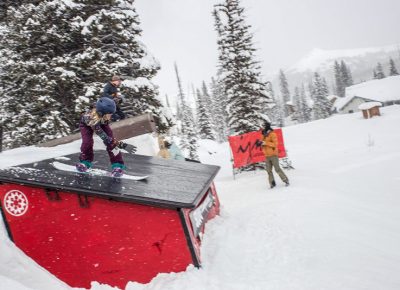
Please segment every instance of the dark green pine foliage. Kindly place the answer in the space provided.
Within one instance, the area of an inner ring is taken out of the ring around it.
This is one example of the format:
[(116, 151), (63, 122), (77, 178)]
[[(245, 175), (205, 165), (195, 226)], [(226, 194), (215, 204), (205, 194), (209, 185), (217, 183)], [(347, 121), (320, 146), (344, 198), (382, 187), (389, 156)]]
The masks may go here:
[(313, 95), (314, 103), (313, 107), (314, 117), (315, 120), (322, 119), (329, 117), (331, 115), (331, 111), (332, 103), (329, 101), (327, 97), (329, 92), (325, 80), (321, 78), (319, 74), (316, 72), (314, 73), (313, 84)]
[(240, 7), (240, 0), (225, 0), (224, 2), (215, 6), (214, 15), (216, 28), (218, 36), (217, 41), (219, 52), (219, 68), (221, 75), (227, 100), (228, 125), (231, 134), (241, 134), (256, 130), (258, 130), (263, 119), (261, 115), (262, 109), (261, 105), (264, 99), (270, 100), (265, 88), (265, 83), (261, 80), (260, 65), (255, 59), (255, 50), (252, 40), (253, 37), (250, 31), (251, 26), (246, 24), (244, 13), (244, 8)]
[(151, 81), (160, 68), (159, 63), (148, 53), (147, 49), (139, 39), (141, 35), (140, 21), (133, 4), (134, 0), (79, 0), (85, 5), (82, 14), (81, 33), (83, 37), (84, 50), (75, 55), (76, 65), (80, 68), (79, 75), (84, 81), (84, 89), (78, 106), (83, 108), (98, 97), (106, 81), (114, 74), (119, 74), (125, 79), (120, 89), (125, 97), (125, 104), (129, 104), (135, 115), (152, 112), (158, 121), (159, 131), (165, 131), (171, 126), (162, 121), (162, 105), (158, 97), (158, 89)]
[(280, 91), (283, 104), (284, 112), (284, 117), (290, 116), (289, 115), (290, 113), (288, 109), (287, 103), (291, 101), (291, 99), (288, 82), (286, 76), (283, 71), (282, 68), (279, 73), (279, 77)]
[(12, 53), (5, 63), (1, 64), (3, 72), (8, 72), (1, 76), (3, 84), (2, 105), (7, 113), (4, 122), (6, 137), (6, 147), (13, 147), (32, 144), (66, 135), (71, 132), (67, 117), (63, 116), (64, 104), (54, 93), (58, 86), (56, 66), (52, 62), (62, 54), (62, 46), (65, 40), (59, 26), (53, 24), (57, 16), (65, 11), (65, 6), (61, 4), (48, 5), (46, 0), (37, 5), (29, 4), (22, 5), (17, 8), (9, 8), (7, 18), (8, 30), (6, 34), (7, 42), (5, 50)]
[(119, 0), (35, 1), (10, 1), (7, 11), (1, 11), (5, 17), (0, 24), (0, 30), (5, 31), (2, 37), (7, 40), (0, 49), (0, 58), (6, 58), (0, 64), (2, 116), (4, 123), (9, 123), (11, 115), (18, 123), (5, 129), (13, 142), (5, 146), (27, 145), (68, 134), (76, 128), (80, 113), (88, 108), (98, 97), (107, 80), (114, 74), (121, 74), (125, 79), (122, 89), (134, 114), (152, 112), (159, 121), (158, 128), (161, 133), (171, 126), (162, 115), (162, 104), (157, 98), (157, 87), (150, 81), (159, 69), (159, 64), (147, 51), (146, 47), (139, 41), (140, 34), (139, 21), (132, 1)]
[(199, 136), (202, 140), (203, 139), (215, 140), (215, 138), (212, 126), (210, 113), (209, 108), (207, 105), (207, 99), (209, 102), (209, 96), (207, 97), (204, 93), (202, 94), (197, 88), (196, 92), (197, 102), (197, 124)]
[(399, 74), (396, 67), (394, 60), (391, 58), (390, 57), (389, 64), (389, 76), (394, 76), (399, 75)]

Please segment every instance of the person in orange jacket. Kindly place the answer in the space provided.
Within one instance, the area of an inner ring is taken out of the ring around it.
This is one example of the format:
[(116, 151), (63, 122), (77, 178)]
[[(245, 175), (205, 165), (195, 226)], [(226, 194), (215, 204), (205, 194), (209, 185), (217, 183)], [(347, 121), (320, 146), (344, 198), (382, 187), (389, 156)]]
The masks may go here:
[(270, 122), (265, 122), (264, 127), (262, 130), (262, 149), (264, 154), (266, 158), (266, 170), (268, 174), (269, 183), (271, 188), (275, 187), (276, 185), (272, 169), (274, 168), (276, 172), (280, 177), (283, 182), (288, 186), (289, 182), (288, 178), (285, 174), (281, 168), (279, 164), (278, 151), (278, 139), (276, 134), (272, 128)]

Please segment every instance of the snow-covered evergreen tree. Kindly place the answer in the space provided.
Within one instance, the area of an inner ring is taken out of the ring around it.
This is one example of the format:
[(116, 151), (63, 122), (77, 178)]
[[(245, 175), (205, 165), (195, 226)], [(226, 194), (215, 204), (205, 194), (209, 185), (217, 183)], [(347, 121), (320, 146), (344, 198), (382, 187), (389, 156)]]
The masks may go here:
[(351, 72), (349, 68), (343, 60), (342, 59), (340, 66), (341, 73), (344, 86), (347, 87), (352, 86), (353, 84), (353, 80)]
[(252, 35), (250, 31), (251, 26), (246, 24), (246, 20), (244, 14), (244, 8), (240, 7), (240, 0), (225, 0), (224, 2), (215, 6), (214, 15), (218, 37), (217, 41), (219, 50), (219, 67), (227, 99), (228, 124), (231, 134), (240, 134), (245, 133), (259, 129), (260, 124), (263, 120), (260, 114), (262, 110), (262, 103), (263, 99), (270, 100), (265, 88), (265, 84), (261, 79), (260, 65), (255, 59), (255, 49), (252, 40)]
[(373, 79), (377, 79), (377, 74), (376, 69), (373, 69)]
[(353, 80), (352, 75), (350, 70), (344, 61), (342, 60), (341, 62), (335, 61), (334, 66), (335, 87), (335, 93), (340, 97), (345, 97), (345, 88), (350, 86), (353, 85)]
[[(7, 71), (6, 77), (2, 79), (3, 89), (7, 94), (2, 94), (3, 102), (7, 104), (3, 99), (21, 100), (24, 110), (9, 113), (24, 113), (20, 126), (31, 126), (28, 120), (30, 115), (42, 124), (50, 124), (52, 119), (56, 125), (38, 128), (36, 132), (19, 128), (19, 133), (50, 138), (68, 134), (76, 126), (80, 113), (97, 99), (106, 81), (114, 74), (121, 74), (125, 80), (121, 88), (126, 98), (126, 104), (130, 104), (135, 115), (151, 111), (159, 122), (158, 127), (159, 131), (166, 130), (170, 125), (162, 115), (162, 105), (157, 96), (158, 90), (151, 80), (157, 72), (160, 66), (139, 39), (141, 32), (139, 19), (133, 4), (135, 0), (81, 0), (77, 1), (61, 0), (42, 0), (40, 1), (15, 1), (6, 12), (7, 33), (6, 31), (7, 47), (2, 49), (0, 55), (4, 55), (4, 51), (13, 51), (12, 55), (7, 58), (7, 62), (0, 63), (0, 71)], [(38, 116), (35, 112), (40, 111), (40, 102), (46, 99), (45, 104), (50, 113)], [(26, 144), (32, 144), (37, 141), (27, 136), (22, 138)], [(25, 97), (28, 103), (35, 103), (30, 106), (24, 107)], [(13, 105), (6, 110), (15, 110), (17, 106)], [(50, 121), (43, 120), (47, 115)], [(16, 146), (21, 141), (14, 141)]]
[(214, 108), (214, 114), (213, 118), (214, 122), (214, 127), (217, 141), (221, 143), (227, 140), (228, 133), (227, 126), (227, 119), (226, 106), (227, 100), (225, 96), (222, 82), (218, 79), (217, 75), (217, 79), (211, 78), (211, 96), (213, 100)]
[(196, 90), (197, 106), (197, 125), (200, 139), (204, 139), (215, 140), (215, 136), (214, 135), (212, 126), (210, 113), (209, 109), (207, 105), (207, 100), (210, 101), (210, 97), (204, 94), (204, 86), (203, 89), (203, 95), (198, 89)]
[(345, 86), (343, 82), (343, 80), (341, 68), (340, 63), (339, 65), (338, 61), (335, 61), (334, 64), (334, 69), (335, 87), (335, 94), (340, 97), (344, 97), (345, 95)]
[(317, 72), (314, 73), (313, 86), (313, 95), (314, 103), (313, 107), (314, 117), (315, 120), (326, 118), (330, 116), (331, 114), (331, 109), (332, 105), (330, 101), (329, 101), (327, 97), (328, 95), (328, 89), (325, 81), (320, 76)]
[(294, 93), (293, 100), (294, 98), (295, 114), (294, 114), (296, 121), (297, 119), (298, 123), (303, 123), (311, 121), (311, 109), (308, 105), (306, 98), (305, 88), (303, 83), (301, 88), (296, 87)]
[(179, 74), (177, 64), (174, 65), (177, 79), (178, 89), (178, 98), (180, 102), (181, 134), (181, 142), (180, 144), (182, 149), (186, 152), (189, 159), (195, 160), (199, 160), (198, 153), (197, 153), (199, 145), (198, 144), (198, 135), (196, 131), (194, 118), (192, 110), (187, 103), (186, 98), (184, 92), (182, 88), (181, 80)]
[(384, 73), (383, 67), (381, 63), (379, 61), (376, 68), (376, 79), (382, 79), (386, 77)]
[(290, 113), (288, 109), (287, 103), (291, 101), (291, 99), (288, 82), (286, 76), (283, 71), (282, 68), (279, 73), (279, 76), (280, 92), (284, 108), (284, 115), (285, 117), (289, 116)]
[(391, 58), (390, 57), (389, 64), (389, 76), (392, 76), (399, 75), (399, 74), (396, 67), (394, 60)]
[(6, 62), (1, 64), (3, 73), (2, 77), (4, 95), (2, 95), (4, 108), (8, 115), (4, 121), (6, 136), (10, 137), (6, 142), (6, 147), (15, 147), (22, 144), (27, 145), (66, 135), (71, 131), (69, 121), (65, 114), (67, 110), (62, 99), (54, 93), (59, 88), (57, 66), (53, 63), (54, 59), (62, 55), (62, 48), (68, 37), (62, 33), (61, 25), (54, 25), (55, 20), (59, 14), (64, 12), (68, 8), (60, 2), (50, 4), (46, 1), (42, 1), (38, 5), (26, 4), (13, 8), (8, 9), (7, 24), (8, 29), (5, 35), (7, 39), (5, 51), (12, 52)]
[(307, 98), (306, 91), (303, 83), (300, 92), (300, 105), (302, 109), (302, 116), (303, 122), (310, 122), (312, 119), (312, 110), (309, 105), (307, 101)]

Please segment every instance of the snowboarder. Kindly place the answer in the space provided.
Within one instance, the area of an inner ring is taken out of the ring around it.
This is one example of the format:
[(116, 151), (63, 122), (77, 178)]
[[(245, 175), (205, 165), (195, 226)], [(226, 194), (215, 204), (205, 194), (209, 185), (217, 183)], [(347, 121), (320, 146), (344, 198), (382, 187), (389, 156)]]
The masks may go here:
[(96, 133), (103, 141), (106, 146), (107, 152), (108, 152), (112, 168), (111, 176), (118, 177), (123, 176), (123, 171), (125, 167), (122, 155), (118, 148), (123, 149), (127, 147), (127, 144), (117, 140), (113, 137), (113, 133), (109, 125), (112, 115), (116, 110), (116, 104), (112, 99), (105, 97), (101, 97), (96, 103), (95, 107), (82, 114), (79, 126), (82, 138), (81, 151), (79, 159), (80, 160), (76, 165), (76, 169), (80, 172), (85, 172), (92, 167), (92, 162), (94, 158), (93, 147), (93, 133)]
[(112, 121), (115, 121), (125, 119), (125, 115), (123, 111), (121, 110), (120, 105), (122, 102), (122, 98), (118, 90), (119, 86), (121, 85), (122, 81), (120, 77), (116, 75), (114, 75), (111, 79), (111, 81), (107, 82), (103, 90), (102, 97), (106, 97), (111, 99), (115, 101), (116, 107), (116, 111), (112, 116)]
[(263, 152), (266, 158), (266, 170), (268, 174), (269, 183), (271, 188), (275, 187), (276, 185), (272, 169), (273, 167), (281, 179), (288, 187), (289, 181), (287, 177), (281, 168), (279, 164), (278, 151), (278, 141), (277, 136), (273, 129), (272, 130), (270, 122), (265, 122), (262, 131), (262, 146)]

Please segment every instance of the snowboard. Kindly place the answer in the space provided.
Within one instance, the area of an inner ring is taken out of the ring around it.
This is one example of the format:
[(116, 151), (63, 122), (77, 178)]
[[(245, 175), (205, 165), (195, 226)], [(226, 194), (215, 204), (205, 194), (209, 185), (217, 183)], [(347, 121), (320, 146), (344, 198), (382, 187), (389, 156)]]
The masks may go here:
[(82, 174), (86, 174), (96, 176), (102, 176), (119, 179), (125, 179), (137, 181), (146, 179), (149, 176), (138, 176), (123, 174), (122, 176), (118, 177), (111, 176), (111, 173), (105, 170), (91, 168), (86, 172), (81, 172), (77, 171), (75, 166), (56, 161), (51, 163), (52, 166), (58, 170), (59, 170), (78, 173)]

